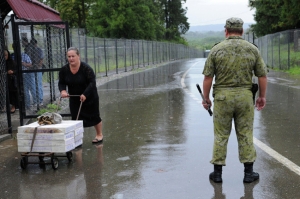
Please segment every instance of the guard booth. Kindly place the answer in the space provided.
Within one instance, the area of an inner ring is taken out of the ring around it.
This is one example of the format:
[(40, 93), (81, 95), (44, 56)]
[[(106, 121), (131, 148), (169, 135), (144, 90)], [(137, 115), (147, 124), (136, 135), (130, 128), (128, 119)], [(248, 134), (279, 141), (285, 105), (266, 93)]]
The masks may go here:
[(210, 52), (210, 50), (205, 50), (204, 53), (204, 58), (207, 58)]
[[(57, 86), (58, 76), (58, 72), (63, 65), (67, 63), (66, 56), (66, 51), (70, 44), (68, 23), (61, 20), (57, 11), (35, 0), (30, 1), (26, 0), (4, 0), (0, 5), (5, 11), (2, 18), (6, 16), (10, 11), (14, 12), (9, 21), (11, 26), (8, 33), (10, 37), (6, 37), (5, 46), (12, 54), (17, 66), (17, 79), (19, 102), (19, 116), (20, 126), (24, 125), (24, 119), (37, 118), (41, 109), (47, 108), (47, 105), (55, 103), (60, 96)], [(7, 95), (5, 103), (7, 119), (6, 124), (11, 133), (10, 108), (9, 97)], [(2, 63), (2, 59), (3, 52), (1, 51), (0, 59), (1, 67), (1, 76), (4, 68), (6, 75), (6, 70)], [(61, 114), (63, 116), (70, 116), (69, 111)], [(0, 96), (5, 94), (0, 90)], [(0, 131), (2, 128), (2, 122), (0, 122)], [(3, 26), (8, 26), (2, 21)], [(1, 41), (1, 46), (5, 43)], [(1, 30), (1, 34), (5, 33)], [(1, 88), (8, 88), (1, 86)]]

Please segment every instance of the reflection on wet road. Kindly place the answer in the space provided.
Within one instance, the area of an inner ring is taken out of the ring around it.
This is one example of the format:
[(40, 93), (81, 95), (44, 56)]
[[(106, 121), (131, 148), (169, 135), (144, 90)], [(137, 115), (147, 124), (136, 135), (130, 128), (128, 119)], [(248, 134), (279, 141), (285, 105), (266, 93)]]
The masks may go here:
[[(212, 117), (202, 108), (200, 96), (196, 87), (197, 83), (202, 86), (203, 77), (202, 72), (205, 59), (196, 59), (192, 60), (174, 62), (167, 65), (151, 69), (115, 80), (98, 87), (100, 98), (100, 112), (103, 120), (104, 140), (103, 144), (97, 145), (90, 144), (94, 134), (94, 128), (85, 128), (83, 146), (73, 151), (74, 161), (70, 164), (66, 158), (59, 158), (59, 169), (53, 170), (50, 165), (42, 168), (37, 165), (29, 165), (25, 171), (20, 168), (20, 155), (17, 151), (16, 140), (9, 140), (0, 144), (0, 168), (2, 183), (0, 187), (1, 198), (90, 198), (113, 199), (149, 199), (214, 198), (219, 199), (246, 198), (299, 198), (300, 177), (259, 147), (257, 147), (258, 158), (254, 167), (256, 171), (260, 173), (261, 178), (258, 182), (250, 184), (243, 184), (243, 166), (238, 160), (237, 145), (234, 128), (228, 144), (227, 166), (223, 168), (223, 184), (216, 184), (209, 181), (208, 176), (214, 167), (209, 163), (212, 154), (213, 136), (213, 128)], [(297, 109), (300, 96), (297, 86), (298, 80), (271, 72), (267, 96), (267, 107), (261, 112), (255, 112), (255, 129), (254, 134), (256, 139), (294, 163), (300, 165), (299, 125), (297, 121), (300, 116)]]

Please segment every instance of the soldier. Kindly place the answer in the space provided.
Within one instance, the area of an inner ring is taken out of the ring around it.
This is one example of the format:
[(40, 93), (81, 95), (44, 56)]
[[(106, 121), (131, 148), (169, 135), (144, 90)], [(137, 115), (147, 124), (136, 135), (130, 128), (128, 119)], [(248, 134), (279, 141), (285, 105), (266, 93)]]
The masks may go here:
[(203, 73), (204, 77), (203, 86), (203, 93), (205, 101), (201, 102), (206, 110), (212, 103), (209, 96), (214, 76), (215, 78), (215, 83), (213, 86), (214, 108), (214, 139), (213, 156), (211, 162), (214, 166), (214, 171), (208, 176), (211, 180), (217, 183), (222, 183), (222, 166), (226, 166), (227, 145), (232, 126), (232, 118), (234, 121), (239, 149), (239, 161), (244, 164), (244, 177), (243, 182), (250, 183), (260, 178), (259, 174), (253, 171), (253, 164), (256, 159), (256, 153), (253, 142), (253, 126), (254, 114), (253, 101), (251, 89), (252, 85), (252, 75), (258, 76), (259, 90), (259, 96), (256, 101), (256, 105), (257, 110), (262, 110), (265, 106), (266, 102), (267, 72), (265, 64), (256, 46), (242, 39), (243, 29), (243, 21), (239, 18), (230, 18), (226, 20), (225, 31), (226, 39), (214, 46), (211, 50), (205, 63)]

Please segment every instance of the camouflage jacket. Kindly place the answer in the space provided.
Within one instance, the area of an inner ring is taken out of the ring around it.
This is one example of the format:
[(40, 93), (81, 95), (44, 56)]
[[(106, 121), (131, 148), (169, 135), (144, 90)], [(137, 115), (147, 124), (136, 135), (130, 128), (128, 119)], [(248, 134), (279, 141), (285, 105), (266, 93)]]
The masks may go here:
[(266, 76), (267, 72), (265, 64), (259, 52), (258, 48), (254, 45), (243, 39), (239, 36), (229, 36), (227, 39), (219, 43), (212, 48), (208, 57), (205, 63), (203, 74), (210, 77), (215, 77), (214, 91), (219, 89), (230, 88), (251, 88), (252, 84), (252, 78), (253, 74), (258, 77)]

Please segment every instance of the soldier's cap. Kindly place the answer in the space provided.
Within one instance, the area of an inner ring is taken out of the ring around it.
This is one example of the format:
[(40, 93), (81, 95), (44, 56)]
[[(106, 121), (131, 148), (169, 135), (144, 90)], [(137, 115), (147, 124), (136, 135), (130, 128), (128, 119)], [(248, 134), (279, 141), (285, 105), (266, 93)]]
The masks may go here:
[(223, 27), (228, 28), (243, 29), (243, 23), (244, 23), (242, 19), (240, 18), (233, 17), (228, 19), (227, 18), (225, 26)]

